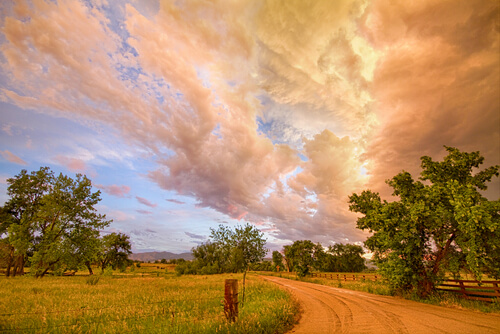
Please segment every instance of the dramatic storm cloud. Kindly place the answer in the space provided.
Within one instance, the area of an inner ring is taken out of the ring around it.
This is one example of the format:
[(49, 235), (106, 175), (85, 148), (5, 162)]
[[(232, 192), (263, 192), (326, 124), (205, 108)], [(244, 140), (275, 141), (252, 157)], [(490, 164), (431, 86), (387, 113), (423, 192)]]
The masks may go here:
[[(221, 223), (251, 222), (265, 232), (274, 248), (300, 238), (323, 242), (361, 242), (367, 236), (355, 228), (356, 216), (348, 211), (347, 197), (366, 188), (390, 195), (384, 181), (404, 169), (417, 175), (422, 154), (438, 159), (444, 155), (443, 145), (454, 146), (466, 151), (482, 151), (488, 165), (500, 163), (500, 121), (499, 4), (495, 1), (367, 1), (350, 0), (305, 2), (300, 0), (218, 1), (51, 1), (35, 0), (1, 4), (0, 95), (2, 178), (17, 174), (21, 168), (36, 169), (44, 164), (68, 174), (86, 173), (103, 193), (100, 210), (115, 220), (111, 229), (131, 234), (135, 249), (186, 251), (209, 235), (209, 228)], [(498, 181), (492, 185), (487, 195), (498, 198), (500, 193)], [(140, 234), (141, 229), (156, 233)]]

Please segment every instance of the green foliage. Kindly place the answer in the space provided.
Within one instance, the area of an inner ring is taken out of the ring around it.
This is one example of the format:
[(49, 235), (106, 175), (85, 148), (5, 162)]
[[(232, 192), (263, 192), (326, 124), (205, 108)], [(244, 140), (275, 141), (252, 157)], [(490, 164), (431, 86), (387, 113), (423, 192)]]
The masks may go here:
[(104, 276), (112, 276), (113, 274), (113, 268), (109, 266), (107, 267), (102, 271), (101, 275)]
[(192, 249), (194, 260), (190, 262), (183, 262), (179, 261), (175, 269), (178, 275), (187, 274), (201, 274), (234, 273), (246, 270), (250, 264), (255, 264), (262, 261), (266, 253), (265, 244), (266, 240), (263, 237), (263, 233), (249, 223), (243, 226), (238, 226), (233, 230), (223, 225), (219, 225), (217, 230), (211, 229), (211, 240)]
[(286, 261), (288, 265), (289, 271), (295, 271), (299, 277), (303, 277), (308, 274), (310, 270), (315, 262), (314, 254), (322, 248), (317, 246), (309, 240), (296, 240), (293, 244), (288, 246), (284, 246), (285, 261)]
[(350, 244), (345, 244), (340, 243), (329, 246), (327, 254), (330, 255), (326, 260), (327, 267), (322, 267), (322, 271), (335, 272), (360, 272), (366, 269), (365, 261), (363, 257), (364, 251), (362, 247), (358, 245)]
[(309, 273), (311, 269), (326, 272), (360, 272), (366, 268), (362, 255), (364, 252), (361, 246), (350, 244), (335, 244), (329, 247), (326, 252), (324, 248), (320, 243), (315, 244), (309, 240), (299, 240), (290, 245), (284, 246), (285, 261), (287, 264), (289, 271), (295, 271), (299, 277), (303, 277)]
[(273, 271), (280, 271), (284, 270), (283, 261), (283, 255), (278, 251), (273, 251), (272, 255), (273, 265)]
[(447, 271), (459, 277), (461, 268), (471, 272), (480, 280), (482, 270), (497, 278), (500, 274), (500, 200), (488, 201), (479, 191), (487, 189), (486, 183), (498, 174), (499, 166), (490, 167), (480, 171), (475, 170), (482, 164), (484, 159), (478, 152), (466, 153), (450, 147), (446, 147), (448, 154), (442, 162), (436, 162), (426, 156), (422, 157), (421, 181), (415, 181), (409, 173), (403, 171), (386, 182), (394, 189), (393, 195), (400, 199), (392, 202), (382, 201), (379, 194), (368, 190), (350, 196), (350, 210), (364, 215), (357, 220), (357, 227), (373, 233), (365, 242), (366, 247), (374, 252), (376, 262), (381, 271), (388, 279), (393, 289), (409, 291), (416, 288), (419, 295), (428, 296)]
[(128, 256), (132, 253), (131, 249), (131, 245), (129, 240), (129, 236), (122, 233), (116, 233), (114, 232), (107, 235), (103, 236), (102, 241), (102, 248), (99, 260), (101, 268), (104, 271), (109, 265), (114, 269), (120, 269), (124, 270), (130, 263)]
[(0, 230), (7, 231), (7, 241), (14, 249), (14, 255), (22, 257), (23, 263), (28, 260), (31, 265), (31, 272), (37, 277), (43, 277), (49, 270), (56, 271), (63, 271), (68, 268), (76, 269), (80, 263), (91, 260), (95, 251), (93, 244), (98, 237), (98, 231), (110, 223), (105, 216), (97, 213), (94, 207), (100, 200), (100, 191), (92, 192), (91, 181), (85, 176), (77, 174), (75, 180), (62, 174), (57, 176), (47, 167), (43, 167), (38, 171), (29, 173), (24, 169), (19, 174), (7, 180), (8, 186), (7, 190), (9, 199), (4, 205), (3, 214), (9, 216), (9, 219), (2, 219)]

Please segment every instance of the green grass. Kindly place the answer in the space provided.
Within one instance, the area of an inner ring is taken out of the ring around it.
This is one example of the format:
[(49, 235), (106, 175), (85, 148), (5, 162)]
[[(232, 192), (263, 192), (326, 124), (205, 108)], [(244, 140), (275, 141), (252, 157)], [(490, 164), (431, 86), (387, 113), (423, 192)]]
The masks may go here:
[(58, 277), (46, 277), (42, 279), (35, 279), (31, 277), (0, 278), (0, 333), (90, 333), (262, 333), (283, 333), (293, 325), (298, 311), (298, 304), (287, 292), (272, 284), (255, 277), (247, 277), (245, 304), (240, 304), (239, 317), (235, 323), (228, 323), (223, 312), (224, 280), (228, 278), (235, 278), (239, 280), (241, 297), (242, 275), (184, 276), (177, 277), (171, 272), (150, 267), (109, 276), (101, 275), (95, 284), (90, 284), (88, 276)]

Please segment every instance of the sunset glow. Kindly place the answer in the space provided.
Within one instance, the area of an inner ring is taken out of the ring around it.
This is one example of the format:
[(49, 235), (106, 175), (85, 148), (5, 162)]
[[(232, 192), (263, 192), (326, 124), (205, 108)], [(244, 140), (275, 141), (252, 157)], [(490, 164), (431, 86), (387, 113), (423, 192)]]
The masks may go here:
[[(486, 165), (500, 164), (500, 57), (499, 2), (490, 0), (359, 1), (355, 0), (323, 1), (281, 0), (201, 1), (34, 0), (30, 1), (1, 1), (0, 18), (0, 201), (7, 201), (6, 180), (23, 169), (36, 170), (42, 165), (71, 176), (84, 172), (103, 195), (98, 209), (114, 221), (108, 230), (129, 234), (135, 251), (151, 250), (185, 252), (207, 239), (212, 226), (250, 222), (266, 233), (269, 248), (274, 250), (294, 240), (307, 239), (327, 245), (337, 242), (363, 242), (367, 235), (356, 228), (356, 215), (348, 211), (347, 196), (368, 188), (389, 199), (390, 191), (384, 181), (405, 169), (418, 178), (421, 156), (429, 155), (437, 160), (445, 155), (444, 145), (483, 153)], [(500, 198), (500, 183), (495, 178), (486, 194), (491, 200)]]

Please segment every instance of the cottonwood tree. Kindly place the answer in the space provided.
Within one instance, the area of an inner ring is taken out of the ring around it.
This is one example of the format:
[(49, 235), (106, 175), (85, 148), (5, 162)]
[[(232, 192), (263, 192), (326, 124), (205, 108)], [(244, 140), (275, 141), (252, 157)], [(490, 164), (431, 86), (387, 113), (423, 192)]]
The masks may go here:
[(327, 255), (329, 255), (328, 262), (328, 269), (324, 271), (343, 272), (360, 272), (366, 269), (365, 261), (363, 257), (364, 251), (362, 247), (358, 245), (337, 243), (328, 247)]
[(128, 256), (132, 253), (131, 248), (131, 244), (128, 235), (121, 233), (117, 233), (113, 232), (102, 237), (102, 252), (99, 261), (102, 272), (107, 268), (105, 267), (111, 266), (113, 269), (126, 267), (129, 263)]
[(232, 272), (245, 271), (250, 263), (256, 263), (262, 261), (267, 251), (265, 247), (266, 240), (263, 236), (263, 233), (253, 226), (247, 223), (243, 226), (236, 226), (234, 230), (224, 225), (219, 225), (218, 229), (211, 229), (211, 236), (212, 241), (217, 247), (217, 256), (224, 272)]
[(175, 268), (180, 273), (197, 273), (210, 274), (217, 273), (246, 271), (248, 265), (262, 261), (266, 253), (265, 244), (266, 240), (263, 237), (263, 233), (249, 223), (243, 226), (236, 226), (234, 230), (221, 224), (217, 229), (211, 229), (210, 240), (192, 249), (194, 261)]
[(283, 270), (283, 255), (278, 251), (273, 251), (272, 255), (272, 259), (274, 268), (274, 270), (278, 271)]
[(408, 172), (402, 172), (386, 182), (394, 189), (393, 195), (399, 199), (392, 202), (381, 200), (379, 194), (369, 190), (349, 196), (350, 211), (364, 214), (357, 221), (357, 227), (374, 233), (365, 242), (366, 247), (373, 251), (376, 263), (395, 289), (416, 290), (418, 294), (425, 297), (430, 294), (447, 272), (451, 272), (458, 276), (463, 269), (473, 273), (477, 280), (481, 280), (482, 269), (497, 278), (500, 276), (500, 200), (490, 201), (482, 195), (493, 176), (498, 176), (499, 166), (492, 166), (481, 171), (477, 170), (484, 160), (479, 152), (466, 153), (454, 148), (445, 146), (448, 154), (443, 161), (433, 161), (428, 155), (421, 158), (421, 171), (420, 181), (414, 180)]
[(39, 171), (34, 171), (29, 174), (25, 169), (12, 178), (7, 179), (9, 200), (5, 203), (4, 208), (10, 216), (7, 229), (7, 243), (14, 248), (13, 254), (22, 258), (23, 264), (27, 259), (31, 264), (31, 272), (37, 277), (42, 277), (50, 270), (59, 270), (64, 267), (66, 262), (82, 249), (82, 242), (97, 237), (95, 232), (109, 225), (110, 221), (106, 219), (105, 215), (98, 214), (94, 206), (100, 201), (100, 191), (92, 192), (91, 181), (85, 176), (77, 174), (75, 180), (60, 173), (57, 177), (48, 167), (42, 167)]
[(308, 274), (311, 268), (315, 265), (318, 254), (314, 254), (322, 251), (320, 244), (316, 245), (310, 240), (297, 240), (291, 245), (284, 246), (284, 250), (285, 260), (287, 264), (289, 271), (295, 271), (299, 277), (303, 277)]

